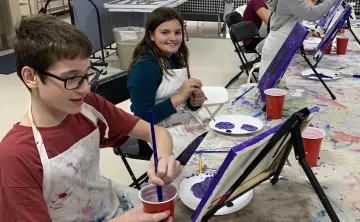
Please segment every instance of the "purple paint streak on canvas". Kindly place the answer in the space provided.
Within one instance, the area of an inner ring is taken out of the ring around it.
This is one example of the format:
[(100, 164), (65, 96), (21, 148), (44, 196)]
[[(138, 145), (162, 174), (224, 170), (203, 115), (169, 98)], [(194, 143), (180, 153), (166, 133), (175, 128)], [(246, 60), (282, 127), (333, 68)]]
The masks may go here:
[(243, 124), (241, 127), (241, 129), (251, 132), (258, 130), (258, 127), (251, 125), (247, 124)]
[[(321, 78), (333, 79), (333, 77), (331, 76), (326, 75), (322, 73), (318, 73)], [(307, 77), (316, 77), (318, 76), (314, 73), (312, 74), (307, 75)]]
[(232, 129), (236, 126), (232, 123), (228, 122), (220, 122), (216, 123), (215, 127), (219, 129)]
[(317, 61), (321, 61), (320, 60), (324, 54), (323, 51), (325, 51), (325, 47), (327, 46), (329, 42), (331, 42), (334, 38), (340, 27), (341, 28), (342, 27), (344, 23), (350, 15), (351, 13), (351, 7), (349, 4), (344, 10), (331, 28), (331, 29), (327, 31), (324, 37), (321, 42), (320, 42), (316, 48), (313, 53), (313, 59)]
[[(272, 134), (273, 134), (278, 131), (282, 124), (279, 124), (279, 125), (272, 128), (246, 141), (232, 148), (231, 149), (220, 167), (218, 171), (213, 178), (205, 194), (201, 200), (198, 206), (193, 214), (191, 218), (192, 222), (195, 222), (196, 220), (199, 216), (203, 208), (209, 199), (213, 191), (218, 184), (219, 183), (228, 167), (233, 160), (236, 155), (236, 153), (250, 146), (255, 144), (265, 138)], [(320, 108), (316, 106), (309, 109), (311, 114), (312, 113), (317, 112), (321, 109)]]
[(278, 82), (280, 81), (291, 61), (293, 57), (300, 47), (308, 34), (308, 30), (298, 23), (296, 23), (294, 27), (285, 41), (281, 47), (273, 60), (265, 72), (263, 76), (260, 80), (258, 85), (260, 90), (261, 95), (261, 99), (265, 102), (265, 97), (264, 90), (275, 87)]
[(194, 184), (191, 188), (191, 190), (194, 196), (200, 199), (202, 199), (210, 184), (212, 179), (212, 177), (206, 177), (204, 181)]

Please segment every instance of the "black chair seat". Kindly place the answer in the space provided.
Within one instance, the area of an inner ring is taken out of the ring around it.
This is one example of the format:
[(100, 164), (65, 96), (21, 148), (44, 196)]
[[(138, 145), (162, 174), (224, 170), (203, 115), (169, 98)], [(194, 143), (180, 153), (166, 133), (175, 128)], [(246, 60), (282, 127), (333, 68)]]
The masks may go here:
[(145, 147), (140, 143), (139, 143), (138, 139), (132, 138), (130, 137), (126, 142), (119, 147), (113, 149), (115, 155), (120, 155), (120, 153), (118, 149), (121, 149), (122, 152), (125, 157), (134, 159), (145, 160), (149, 161), (152, 155), (152, 151), (150, 147), (149, 146)]

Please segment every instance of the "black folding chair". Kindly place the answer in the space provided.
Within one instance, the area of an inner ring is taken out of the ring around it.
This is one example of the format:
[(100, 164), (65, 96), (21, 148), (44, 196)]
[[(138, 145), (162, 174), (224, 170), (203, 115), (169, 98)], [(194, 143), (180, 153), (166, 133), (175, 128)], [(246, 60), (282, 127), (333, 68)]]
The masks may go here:
[[(90, 85), (91, 91), (100, 95), (104, 97), (108, 101), (114, 104), (114, 105), (122, 102), (130, 98), (126, 83), (127, 81), (127, 72), (123, 72), (112, 75), (109, 75), (99, 80), (101, 73), (98, 69), (92, 68), (98, 71), (95, 77), (90, 81)], [(152, 150), (150, 146), (144, 141), (133, 138), (130, 137), (124, 144), (119, 147), (113, 148), (114, 153), (120, 156), (127, 170), (133, 181), (130, 185), (130, 187), (134, 187), (140, 190), (142, 184), (148, 181), (148, 177), (146, 172), (138, 178), (136, 178), (126, 158), (136, 159), (149, 161), (152, 155)]]
[[(242, 64), (240, 67), (241, 70), (235, 77), (234, 76), (224, 88), (228, 88), (233, 82), (237, 80), (244, 71), (244, 69), (249, 77), (248, 70), (252, 68), (255, 63), (260, 62), (261, 58), (260, 54), (255, 50), (254, 51), (246, 50), (244, 46), (239, 43), (245, 40), (256, 38), (260, 38), (260, 34), (258, 29), (256, 25), (250, 21), (242, 22), (242, 16), (236, 12), (232, 12), (226, 16), (225, 21), (230, 31), (230, 36), (233, 43), (235, 47), (235, 51), (238, 55), (240, 59)], [(255, 53), (256, 57), (254, 60), (248, 61), (244, 53)], [(240, 23), (244, 24), (232, 29), (232, 26), (240, 24)], [(256, 81), (256, 76), (255, 79)]]

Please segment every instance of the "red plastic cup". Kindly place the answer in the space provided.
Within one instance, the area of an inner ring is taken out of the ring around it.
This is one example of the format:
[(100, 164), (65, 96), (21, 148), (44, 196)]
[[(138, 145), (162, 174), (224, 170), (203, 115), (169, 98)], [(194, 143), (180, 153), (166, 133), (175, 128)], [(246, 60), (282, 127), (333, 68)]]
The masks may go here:
[(171, 212), (168, 218), (167, 218), (161, 221), (166, 221), (170, 216), (174, 219), (174, 205), (175, 197), (176, 197), (178, 193), (177, 189), (174, 185), (170, 184), (167, 185), (163, 186), (162, 187), (163, 201), (159, 202), (158, 199), (157, 194), (157, 190), (155, 185), (149, 185), (142, 188), (139, 193), (139, 196), (142, 201), (143, 207), (144, 212), (150, 214), (163, 212), (167, 210)]
[(325, 132), (323, 130), (313, 127), (307, 127), (302, 133), (302, 137), (305, 151), (306, 159), (306, 160), (310, 167), (313, 167), (317, 165), (317, 162), (319, 155), (322, 141), (325, 136)]
[(336, 50), (337, 54), (342, 54), (340, 55), (346, 54), (346, 52), (348, 44), (349, 38), (347, 37), (337, 37), (337, 44), (336, 42), (337, 47)]
[(280, 119), (282, 115), (283, 107), (285, 96), (287, 93), (285, 90), (276, 88), (271, 88), (264, 91), (266, 98), (266, 113), (268, 118), (271, 119)]
[(332, 46), (333, 41), (329, 42), (325, 45), (324, 49), (325, 47), (325, 49), (324, 53), (327, 54), (331, 54)]

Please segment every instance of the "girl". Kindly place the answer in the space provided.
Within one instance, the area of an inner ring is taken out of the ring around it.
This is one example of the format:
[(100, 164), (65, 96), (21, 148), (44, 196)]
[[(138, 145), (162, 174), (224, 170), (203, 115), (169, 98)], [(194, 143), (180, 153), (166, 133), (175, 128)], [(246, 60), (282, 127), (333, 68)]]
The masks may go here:
[(280, 48), (292, 30), (296, 23), (304, 19), (315, 22), (327, 13), (328, 13), (331, 8), (334, 4), (336, 0), (325, 0), (320, 4), (314, 5), (314, 1), (308, 0), (272, 0), (269, 4), (274, 12), (270, 19), (270, 32), (265, 41), (264, 45), (262, 49), (262, 58), (260, 63), (259, 78), (260, 80)]
[[(269, 19), (270, 13), (266, 4), (267, 0), (250, 0), (248, 3), (243, 15), (243, 21), (252, 21), (256, 25), (259, 30), (260, 28), (263, 22), (267, 25), (268, 25), (268, 21)], [(256, 38), (248, 40), (247, 40), (243, 42), (244, 46), (247, 51), (255, 51), (256, 46), (257, 46), (262, 39)]]
[(200, 80), (190, 77), (188, 61), (189, 55), (189, 51), (185, 44), (183, 35), (184, 31), (184, 23), (182, 18), (176, 11), (171, 8), (158, 8), (150, 14), (146, 24), (145, 36), (135, 49), (132, 60), (129, 67), (129, 78), (127, 84), (130, 94), (132, 112), (141, 118), (148, 121), (148, 111), (152, 110), (155, 124), (167, 127), (173, 138), (174, 152), (176, 158), (197, 136), (207, 132), (203, 125), (203, 120), (198, 114), (193, 112), (199, 109), (203, 104), (205, 100), (205, 95), (201, 88), (203, 83)]

